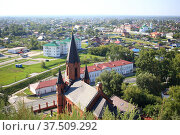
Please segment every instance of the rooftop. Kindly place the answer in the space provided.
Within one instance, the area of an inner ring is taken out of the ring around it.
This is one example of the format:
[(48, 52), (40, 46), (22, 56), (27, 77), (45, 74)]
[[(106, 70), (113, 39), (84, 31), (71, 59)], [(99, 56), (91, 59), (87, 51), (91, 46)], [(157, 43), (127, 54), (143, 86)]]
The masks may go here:
[(98, 91), (93, 87), (80, 80), (75, 82), (74, 83), (70, 88), (69, 88), (67, 92), (65, 92), (65, 96), (69, 99), (77, 106), (81, 108), (81, 110), (83, 110), (84, 111), (87, 106), (88, 108), (88, 104), (89, 106), (93, 100), (98, 93)]
[(56, 85), (57, 79), (52, 79), (54, 80), (42, 81), (44, 82), (39, 82), (32, 84), (29, 85), (34, 88), (36, 90), (42, 88), (48, 87)]
[[(102, 70), (106, 68), (111, 68), (120, 66), (125, 65), (131, 64), (133, 63), (128, 61), (122, 60), (117, 61), (110, 62), (99, 64), (95, 64), (92, 66), (88, 66), (87, 69), (88, 67), (88, 72), (92, 72)], [(84, 67), (80, 69), (80, 74), (83, 74), (85, 69), (85, 67)]]
[(80, 61), (76, 46), (76, 44), (73, 33), (72, 34), (71, 43), (69, 49), (69, 51), (67, 57), (67, 62), (70, 63), (75, 63), (75, 62), (79, 63)]
[(120, 111), (124, 112), (133, 110), (135, 107), (135, 106), (129, 103), (124, 100), (119, 98), (120, 97), (114, 96), (113, 96), (110, 98), (113, 102), (114, 106), (116, 106)]
[(55, 42), (50, 42), (52, 43), (45, 44), (42, 46), (60, 46)]

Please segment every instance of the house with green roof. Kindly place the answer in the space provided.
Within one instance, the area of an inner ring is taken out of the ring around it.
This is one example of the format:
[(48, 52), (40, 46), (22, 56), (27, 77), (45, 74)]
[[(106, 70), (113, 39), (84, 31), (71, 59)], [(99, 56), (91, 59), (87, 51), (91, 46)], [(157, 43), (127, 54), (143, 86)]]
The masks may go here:
[[(68, 53), (69, 45), (70, 47), (71, 39), (69, 38), (61, 40), (55, 40), (49, 43), (43, 45), (43, 52), (44, 56), (51, 57), (61, 57), (59, 56), (64, 55)], [(81, 49), (81, 40), (77, 38), (75, 38), (75, 42), (76, 42), (77, 49)]]

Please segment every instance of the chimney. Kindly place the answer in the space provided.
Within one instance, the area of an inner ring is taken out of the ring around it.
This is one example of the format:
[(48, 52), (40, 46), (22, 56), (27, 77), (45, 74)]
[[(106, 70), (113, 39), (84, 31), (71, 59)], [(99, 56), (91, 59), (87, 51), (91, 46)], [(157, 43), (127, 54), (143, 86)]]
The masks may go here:
[(96, 86), (96, 89), (99, 91), (97, 92), (102, 92), (102, 83), (100, 82), (98, 82)]

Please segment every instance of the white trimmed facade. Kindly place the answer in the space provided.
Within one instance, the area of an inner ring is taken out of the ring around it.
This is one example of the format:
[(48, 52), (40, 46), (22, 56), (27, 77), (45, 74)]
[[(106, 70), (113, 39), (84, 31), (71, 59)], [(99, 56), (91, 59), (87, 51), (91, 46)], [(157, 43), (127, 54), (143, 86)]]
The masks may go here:
[[(130, 73), (134, 72), (133, 71), (133, 63), (129, 62), (129, 64), (122, 65), (118, 66), (110, 67), (107, 66), (103, 68), (101, 65), (102, 68), (98, 68), (100, 69), (98, 70), (94, 68), (93, 70), (93, 66), (89, 66), (88, 69), (89, 76), (90, 80), (90, 82), (95, 82), (97, 76), (98, 78), (102, 72), (107, 71), (111, 71), (113, 70), (119, 73), (120, 74), (124, 75)], [(81, 69), (80, 76), (82, 79), (84, 76), (84, 71), (85, 70)]]

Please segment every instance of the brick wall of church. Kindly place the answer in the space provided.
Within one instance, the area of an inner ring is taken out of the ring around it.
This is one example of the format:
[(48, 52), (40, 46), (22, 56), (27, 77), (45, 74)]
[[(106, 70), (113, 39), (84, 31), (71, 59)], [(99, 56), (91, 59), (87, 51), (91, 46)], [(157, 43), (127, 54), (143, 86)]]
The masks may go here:
[[(74, 63), (76, 64), (71, 63), (67, 63), (66, 66), (66, 75), (67, 79), (72, 79), (73, 80), (81, 78), (80, 77), (80, 63)], [(75, 67), (77, 70), (77, 78), (75, 78)]]

